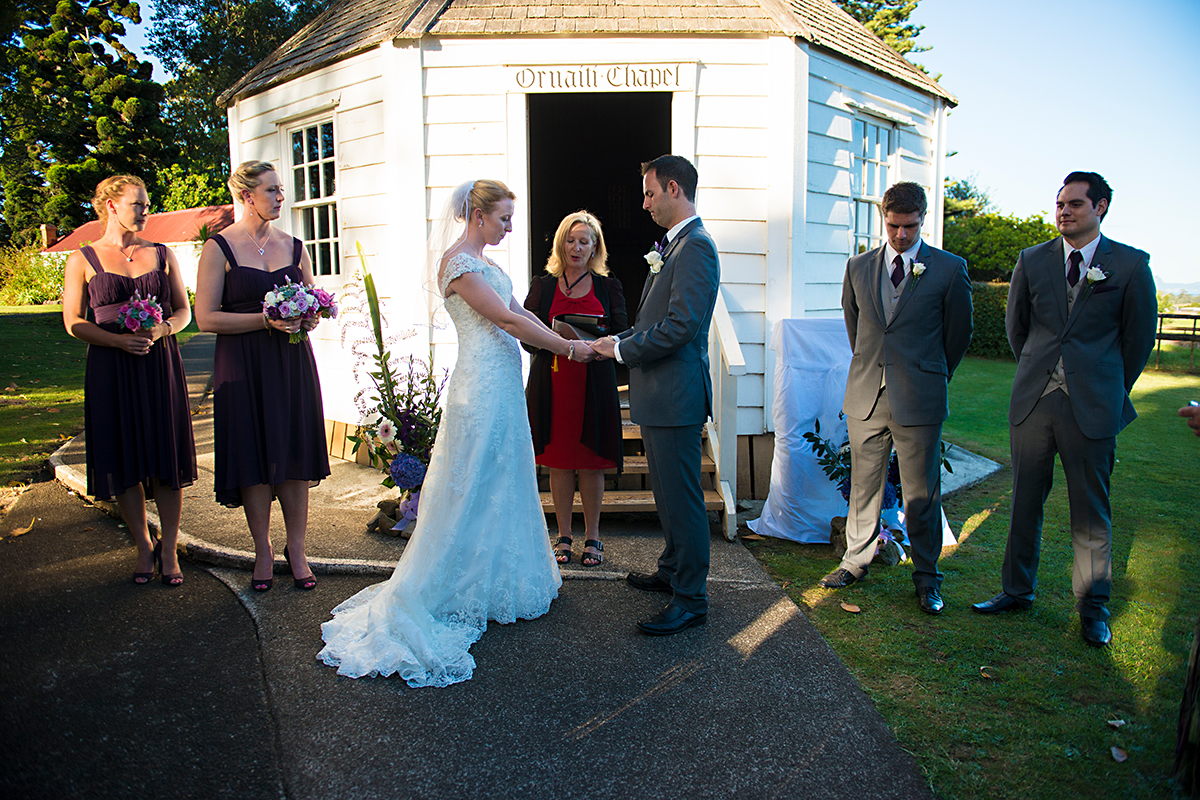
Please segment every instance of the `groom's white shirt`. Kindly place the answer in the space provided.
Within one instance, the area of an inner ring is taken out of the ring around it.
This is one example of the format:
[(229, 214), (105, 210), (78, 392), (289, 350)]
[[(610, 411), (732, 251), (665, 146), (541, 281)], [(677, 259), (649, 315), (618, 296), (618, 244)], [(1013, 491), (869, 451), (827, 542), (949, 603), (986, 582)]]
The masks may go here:
[[(669, 244), (681, 230), (693, 220), (699, 219), (699, 215), (691, 215), (668, 230), (665, 236), (666, 242)], [(620, 340), (614, 337), (614, 357), (617, 362), (623, 364), (625, 363), (620, 354)]]

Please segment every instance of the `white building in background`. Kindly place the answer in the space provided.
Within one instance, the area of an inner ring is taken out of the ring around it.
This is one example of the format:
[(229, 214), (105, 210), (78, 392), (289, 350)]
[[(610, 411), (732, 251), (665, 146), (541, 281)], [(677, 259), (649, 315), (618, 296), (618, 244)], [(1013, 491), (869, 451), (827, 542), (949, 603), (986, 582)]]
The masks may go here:
[[(450, 188), (471, 177), (501, 178), (519, 195), (513, 232), (492, 255), (511, 274), (519, 300), (546, 260), (549, 238), (563, 214), (586, 207), (602, 219), (612, 267), (634, 305), (648, 268), (641, 257), (663, 233), (641, 209), (640, 163), (669, 151), (690, 158), (699, 170), (698, 209), (721, 252), (723, 298), (746, 368), (736, 380), (736, 412), (725, 419), (737, 428), (739, 497), (766, 494), (771, 453), (772, 328), (781, 318), (838, 315), (846, 256), (882, 242), (877, 205), (886, 186), (904, 179), (924, 185), (932, 201), (923, 236), (940, 245), (947, 114), (956, 99), (828, 0), (712, 0), (670, 4), (641, 0), (578, 0), (534, 5), (525, 0), (343, 0), (335, 3), (219, 98), (228, 109), (232, 163), (261, 158), (277, 164), (289, 190), (281, 225), (307, 243), (319, 284), (336, 290), (357, 269), (356, 245), (361, 242), (394, 325), (423, 318), (422, 278), (429, 219), (438, 215)], [(351, 359), (341, 348), (338, 325), (324, 324), (314, 339), (329, 418), (346, 424), (356, 422)], [(418, 356), (428, 353), (428, 333), (406, 340)]]

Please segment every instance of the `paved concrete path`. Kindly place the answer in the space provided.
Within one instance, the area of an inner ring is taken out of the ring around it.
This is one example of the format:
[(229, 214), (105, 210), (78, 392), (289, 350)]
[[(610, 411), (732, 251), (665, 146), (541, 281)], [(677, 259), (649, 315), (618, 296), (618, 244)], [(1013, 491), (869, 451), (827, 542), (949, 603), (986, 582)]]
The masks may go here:
[[(726, 542), (714, 526), (709, 623), (665, 639), (641, 636), (631, 624), (661, 607), (663, 596), (635, 591), (619, 580), (627, 569), (651, 569), (662, 541), (652, 515), (605, 521), (606, 563), (600, 570), (567, 569), (561, 595), (544, 618), (491, 627), (471, 651), (478, 664), (473, 680), (444, 689), (411, 689), (396, 679), (345, 679), (316, 660), (322, 622), (339, 602), (390, 571), (401, 550), (401, 540), (362, 532), (375, 501), (377, 473), (344, 463), (314, 491), (308, 546), (321, 583), (312, 593), (294, 590), (284, 574), (268, 594), (249, 591), (249, 539), (241, 513), (222, 509), (211, 498), (211, 457), (201, 448), (202, 473), (184, 505), (184, 587), (132, 585), (133, 544), (120, 523), (68, 490), (82, 480), (82, 451), (77, 441), (56, 455), (57, 483), (37, 484), (23, 495), (0, 526), (0, 535), (34, 520), (30, 533), (0, 541), (0, 620), (5, 768), (0, 775), (0, 794), (7, 797), (393, 798), (690, 798), (930, 797), (929, 788), (863, 692), (806, 618), (740, 543)], [(202, 391), (205, 338), (185, 344), (197, 392)], [(206, 413), (196, 417), (198, 443), (211, 441)], [(915, 603), (894, 613), (920, 617)]]

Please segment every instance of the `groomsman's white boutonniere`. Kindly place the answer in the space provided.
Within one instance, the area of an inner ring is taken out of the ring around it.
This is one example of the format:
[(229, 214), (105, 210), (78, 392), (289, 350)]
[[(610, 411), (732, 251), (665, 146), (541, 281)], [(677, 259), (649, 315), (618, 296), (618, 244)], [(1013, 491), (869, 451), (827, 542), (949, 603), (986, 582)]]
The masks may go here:
[(663, 262), (662, 254), (663, 250), (661, 243), (656, 242), (651, 250), (644, 257), (648, 264), (651, 274), (656, 274), (661, 270)]
[(1096, 283), (1107, 279), (1111, 273), (1106, 273), (1100, 267), (1095, 266), (1087, 268), (1085, 275), (1087, 281), (1085, 295), (1091, 293)]
[(926, 269), (926, 265), (920, 262), (914, 260), (911, 264), (911, 272), (912, 278), (911, 285), (914, 290), (920, 278)]

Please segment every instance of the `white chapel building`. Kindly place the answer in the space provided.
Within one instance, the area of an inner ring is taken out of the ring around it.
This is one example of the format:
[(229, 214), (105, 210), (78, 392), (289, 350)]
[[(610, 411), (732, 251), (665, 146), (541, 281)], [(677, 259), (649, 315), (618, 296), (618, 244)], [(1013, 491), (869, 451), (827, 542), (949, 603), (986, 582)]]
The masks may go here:
[[(924, 186), (932, 202), (923, 236), (940, 246), (947, 115), (957, 99), (828, 0), (545, 0), (338, 0), (220, 97), (228, 112), (232, 164), (258, 158), (276, 163), (288, 189), (281, 227), (306, 241), (319, 285), (336, 290), (354, 277), (362, 245), (393, 326), (420, 317), (428, 221), (438, 215), (451, 188), (470, 178), (500, 178), (518, 195), (512, 233), (490, 255), (511, 275), (518, 300), (523, 300), (531, 277), (542, 272), (556, 224), (567, 213), (586, 207), (603, 223), (610, 264), (633, 308), (648, 270), (642, 255), (664, 234), (641, 208), (640, 163), (669, 152), (690, 158), (699, 170), (698, 210), (721, 252), (722, 289), (710, 352), (719, 407), (712, 432), (724, 447), (722, 478), (741, 497), (765, 497), (771, 461), (774, 355), (769, 346), (775, 323), (788, 318), (838, 315), (846, 257), (883, 242), (877, 205), (889, 184), (908, 179)], [(313, 336), (330, 423), (356, 423), (353, 358), (342, 346), (341, 325), (324, 323)], [(430, 332), (404, 340), (416, 356), (428, 356)], [(438, 367), (453, 366), (438, 350)]]

